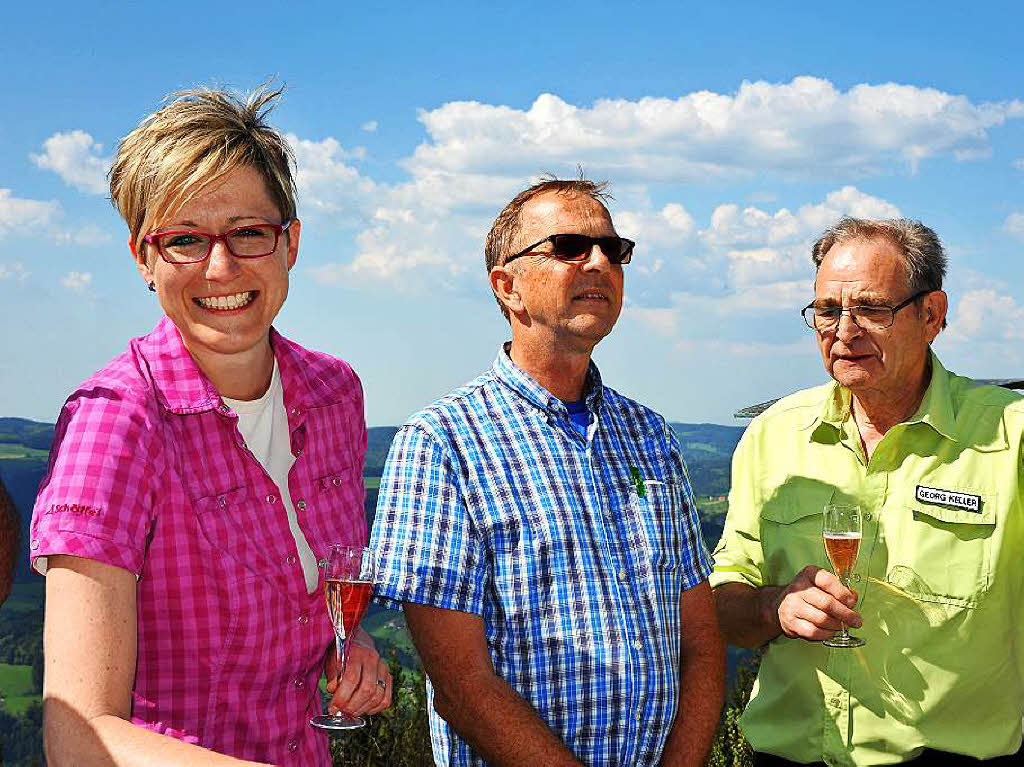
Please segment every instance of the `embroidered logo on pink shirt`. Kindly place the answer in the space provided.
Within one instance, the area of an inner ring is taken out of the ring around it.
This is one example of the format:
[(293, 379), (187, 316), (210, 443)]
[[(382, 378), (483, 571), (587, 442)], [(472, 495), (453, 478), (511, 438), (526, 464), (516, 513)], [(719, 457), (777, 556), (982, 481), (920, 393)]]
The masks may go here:
[(45, 513), (50, 514), (67, 513), (80, 515), (99, 516), (101, 513), (101, 509), (97, 507), (93, 507), (82, 504), (51, 504), (49, 508)]

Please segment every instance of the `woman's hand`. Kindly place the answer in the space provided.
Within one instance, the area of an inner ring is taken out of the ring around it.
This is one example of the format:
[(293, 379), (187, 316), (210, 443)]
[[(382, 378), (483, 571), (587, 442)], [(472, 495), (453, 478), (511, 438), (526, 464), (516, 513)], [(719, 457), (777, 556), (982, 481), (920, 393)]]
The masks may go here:
[(372, 639), (362, 629), (358, 629), (352, 639), (345, 673), (338, 679), (339, 666), (336, 653), (333, 647), (328, 651), (325, 662), (325, 674), (328, 681), (326, 690), (333, 695), (328, 707), (328, 712), (333, 714), (340, 710), (350, 715), (375, 714), (389, 707), (392, 702), (393, 682), (387, 664), (375, 650)]

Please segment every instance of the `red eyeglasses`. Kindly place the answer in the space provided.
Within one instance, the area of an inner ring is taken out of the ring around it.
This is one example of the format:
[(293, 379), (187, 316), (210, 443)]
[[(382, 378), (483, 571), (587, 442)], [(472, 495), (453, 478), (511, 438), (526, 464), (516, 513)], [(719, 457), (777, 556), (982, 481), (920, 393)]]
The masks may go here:
[(173, 230), (153, 233), (145, 236), (142, 241), (155, 246), (162, 259), (171, 264), (186, 264), (202, 262), (209, 257), (216, 242), (223, 241), (229, 252), (237, 258), (257, 258), (269, 255), (277, 250), (281, 234), (289, 228), (294, 218), (281, 224), (260, 223), (236, 227), (222, 234), (215, 234), (193, 230)]

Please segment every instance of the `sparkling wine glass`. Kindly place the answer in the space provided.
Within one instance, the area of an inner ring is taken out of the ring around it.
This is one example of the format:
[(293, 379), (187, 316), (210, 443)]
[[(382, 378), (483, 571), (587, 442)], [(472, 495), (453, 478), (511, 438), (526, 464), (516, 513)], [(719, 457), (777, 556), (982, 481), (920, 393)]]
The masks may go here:
[[(325, 594), (328, 612), (336, 637), (336, 650), (338, 654), (338, 677), (344, 673), (348, 658), (350, 642), (368, 606), (375, 577), (376, 556), (373, 549), (336, 544), (331, 546), (325, 564)], [(366, 723), (363, 718), (340, 712), (333, 715), (322, 714), (310, 719), (310, 724), (315, 727), (331, 731), (339, 731), (363, 727)]]
[[(862, 514), (859, 506), (848, 504), (829, 504), (824, 507), (823, 518), (823, 537), (826, 553), (836, 575), (845, 586), (849, 587), (851, 574), (856, 564), (862, 537)], [(864, 639), (850, 635), (844, 623), (841, 630), (829, 639), (823, 641), (824, 645), (834, 648), (855, 648), (866, 644)]]

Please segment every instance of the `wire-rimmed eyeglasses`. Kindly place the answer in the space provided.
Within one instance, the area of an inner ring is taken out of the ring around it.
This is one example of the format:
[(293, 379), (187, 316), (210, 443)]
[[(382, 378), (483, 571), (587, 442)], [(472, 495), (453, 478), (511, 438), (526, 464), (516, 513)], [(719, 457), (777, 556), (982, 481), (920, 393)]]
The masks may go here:
[(852, 321), (863, 330), (880, 330), (892, 326), (897, 312), (934, 290), (921, 290), (904, 301), (894, 306), (872, 305), (844, 307), (834, 306), (816, 306), (812, 303), (800, 310), (805, 323), (810, 328), (819, 332), (831, 332), (837, 328), (844, 313), (849, 315)]

